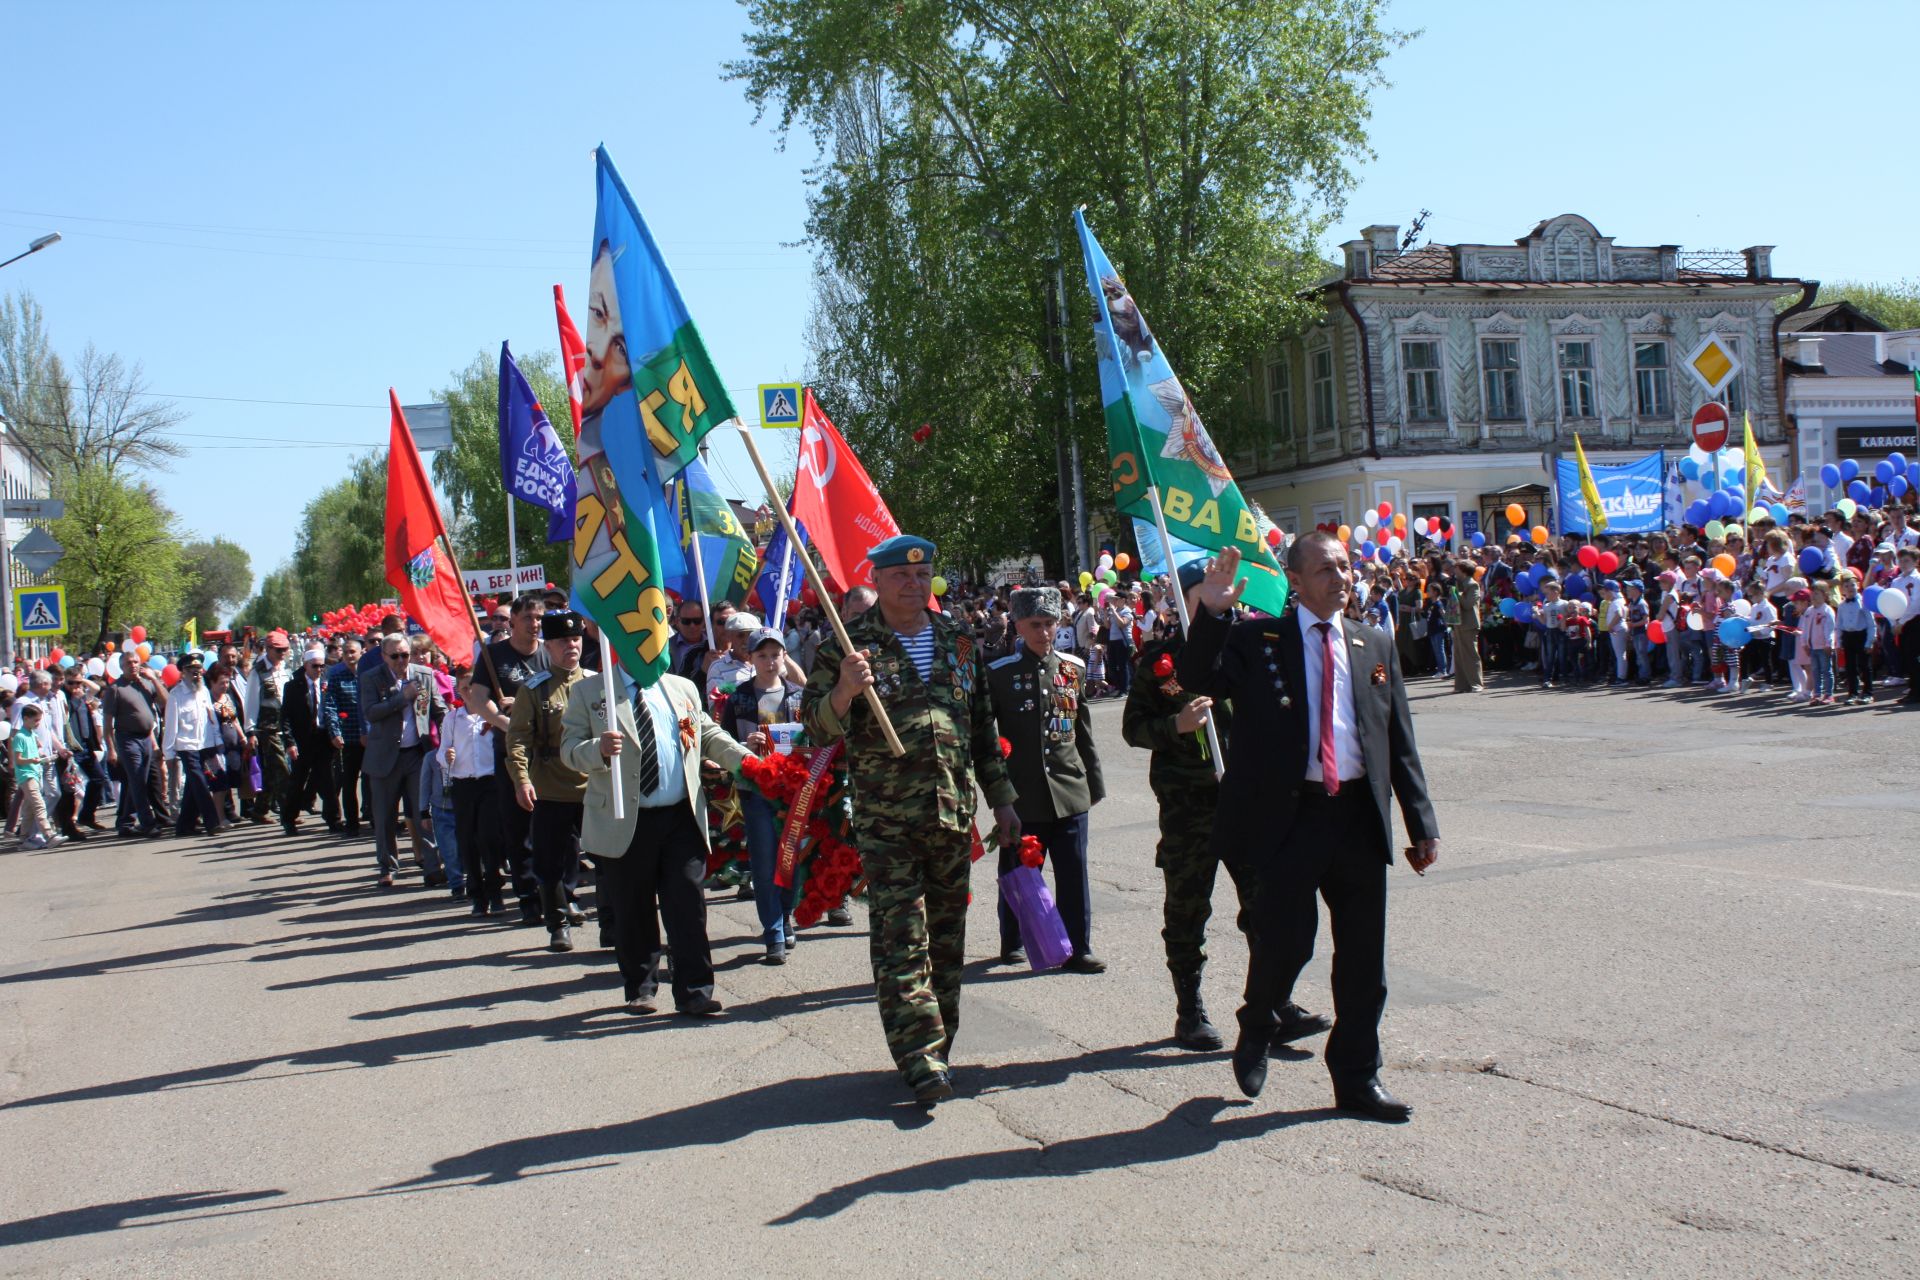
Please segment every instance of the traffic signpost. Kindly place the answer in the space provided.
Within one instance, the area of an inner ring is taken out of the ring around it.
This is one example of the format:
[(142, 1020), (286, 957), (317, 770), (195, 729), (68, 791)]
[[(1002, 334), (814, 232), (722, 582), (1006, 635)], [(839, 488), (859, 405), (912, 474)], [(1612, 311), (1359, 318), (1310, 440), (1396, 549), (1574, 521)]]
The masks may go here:
[(22, 637), (46, 637), (66, 634), (67, 628), (67, 615), (63, 585), (16, 587), (13, 593), (13, 617), (15, 633)]

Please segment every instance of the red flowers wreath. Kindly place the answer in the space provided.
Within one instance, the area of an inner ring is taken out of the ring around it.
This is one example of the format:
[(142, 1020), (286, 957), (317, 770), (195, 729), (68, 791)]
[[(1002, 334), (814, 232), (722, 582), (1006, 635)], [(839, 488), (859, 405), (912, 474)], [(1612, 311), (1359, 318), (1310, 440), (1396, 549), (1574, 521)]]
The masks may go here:
[[(805, 832), (813, 850), (804, 862), (805, 874), (801, 895), (795, 907), (795, 922), (804, 928), (815, 923), (856, 889), (863, 875), (858, 850), (835, 835), (828, 818), (839, 806), (821, 802), (810, 811)], [(809, 768), (807, 758), (798, 753), (747, 758), (740, 767), (743, 776), (784, 810), (790, 809), (808, 780)]]

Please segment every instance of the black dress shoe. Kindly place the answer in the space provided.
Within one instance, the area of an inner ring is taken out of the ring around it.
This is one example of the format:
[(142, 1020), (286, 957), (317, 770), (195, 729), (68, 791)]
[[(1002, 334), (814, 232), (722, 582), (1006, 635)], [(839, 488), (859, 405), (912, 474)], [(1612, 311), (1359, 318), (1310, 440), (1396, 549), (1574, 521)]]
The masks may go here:
[(1357, 1113), (1386, 1123), (1406, 1123), (1413, 1115), (1413, 1106), (1397, 1099), (1382, 1086), (1376, 1076), (1365, 1081), (1335, 1089), (1335, 1107), (1340, 1110)]
[(839, 906), (829, 910), (826, 916), (826, 923), (831, 927), (849, 927), (854, 923), (851, 911), (846, 906)]
[(924, 1108), (931, 1108), (942, 1102), (951, 1100), (954, 1095), (951, 1072), (944, 1067), (933, 1068), (930, 1074), (914, 1086), (915, 1101)]
[(1099, 974), (1107, 971), (1106, 963), (1090, 953), (1084, 953), (1070, 957), (1061, 967), (1064, 971), (1082, 974)]
[(562, 909), (570, 925), (577, 926), (584, 924), (586, 917), (584, 912), (577, 903), (571, 900), (566, 900), (563, 904)]
[(337, 822), (332, 822), (326, 824), (328, 830), (335, 834), (344, 834), (346, 831), (344, 824)]
[(1247, 1098), (1257, 1098), (1263, 1090), (1267, 1074), (1270, 1037), (1264, 1034), (1249, 1034), (1243, 1027), (1232, 1052), (1232, 1066), (1237, 1085)]
[(1017, 945), (1003, 950), (999, 957), (999, 963), (1006, 966), (1025, 965), (1028, 959), (1025, 948)]
[(1289, 1003), (1280, 1010), (1280, 1024), (1272, 1039), (1272, 1043), (1288, 1043), (1332, 1030), (1333, 1022), (1328, 1016), (1309, 1013), (1296, 1004)]
[(438, 888), (447, 886), (449, 882), (448, 876), (443, 872), (438, 872), (426, 877), (423, 885), (428, 888)]
[(695, 995), (685, 1004), (678, 1007), (676, 1011), (680, 1016), (699, 1018), (711, 1018), (720, 1014), (724, 1008), (723, 1003), (711, 996)]

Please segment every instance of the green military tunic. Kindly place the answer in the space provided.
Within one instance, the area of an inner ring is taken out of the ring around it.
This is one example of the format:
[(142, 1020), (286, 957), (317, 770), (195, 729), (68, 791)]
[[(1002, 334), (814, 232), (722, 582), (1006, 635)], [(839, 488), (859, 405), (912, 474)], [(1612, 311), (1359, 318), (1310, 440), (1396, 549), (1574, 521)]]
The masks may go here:
[(876, 689), (906, 753), (894, 758), (863, 694), (841, 717), (830, 701), (845, 653), (835, 638), (821, 643), (802, 698), (802, 723), (815, 744), (844, 743), (854, 833), (868, 887), (871, 954), (882, 1024), (894, 1059), (914, 1087), (945, 1065), (958, 1024), (976, 782), (991, 806), (1014, 803), (1015, 793), (1001, 756), (978, 645), (942, 614), (929, 614), (934, 640), (930, 677), (924, 679), (877, 607), (852, 620), (847, 627), (853, 646), (868, 653)]
[(582, 668), (567, 672), (543, 671), (532, 674), (514, 700), (507, 737), (507, 768), (515, 787), (531, 784), (538, 799), (583, 804), (588, 778), (565, 764), (560, 754), (563, 716), (573, 689), (590, 675)]
[(1088, 812), (1106, 793), (1091, 729), (1084, 662), (1073, 655), (1054, 652), (1040, 659), (1024, 649), (990, 664), (986, 677), (996, 725), (1012, 747), (1006, 765), (1018, 797), (1014, 805), (1023, 825), (1050, 822)]
[[(1169, 968), (1176, 980), (1197, 979), (1206, 962), (1205, 939), (1218, 863), (1210, 844), (1219, 786), (1205, 731), (1178, 732), (1175, 718), (1195, 697), (1181, 686), (1173, 672), (1182, 642), (1176, 637), (1149, 642), (1139, 657), (1122, 716), (1122, 737), (1131, 746), (1150, 750), (1149, 783), (1159, 803), (1160, 838), (1155, 859), (1164, 876), (1163, 936)], [(1241, 928), (1256, 894), (1247, 867), (1236, 861), (1227, 863), (1241, 903)], [(1231, 708), (1217, 702), (1210, 713), (1224, 752), (1231, 723)]]
[(1459, 582), (1457, 599), (1458, 619), (1453, 625), (1453, 656), (1455, 668), (1454, 687), (1456, 692), (1480, 691), (1483, 687), (1482, 664), (1478, 645), (1481, 620), (1481, 584), (1469, 576), (1463, 575)]

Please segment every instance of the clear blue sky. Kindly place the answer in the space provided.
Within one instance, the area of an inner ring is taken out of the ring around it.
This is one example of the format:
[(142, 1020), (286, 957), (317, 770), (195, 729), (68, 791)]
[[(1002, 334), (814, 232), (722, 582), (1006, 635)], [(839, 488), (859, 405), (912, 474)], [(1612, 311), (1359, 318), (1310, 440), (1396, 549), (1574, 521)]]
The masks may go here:
[[(555, 348), (550, 285), (561, 282), (579, 310), (593, 218), (591, 147), (605, 141), (666, 253), (721, 372), (749, 413), (752, 385), (803, 373), (810, 256), (803, 249), (805, 137), (783, 154), (718, 66), (738, 53), (743, 11), (721, 0), (539, 8), (501, 4), (284, 6), (103, 4), (14, 6), (7, 17), (9, 126), (0, 159), (0, 247), (58, 228), (66, 242), (0, 273), (0, 288), (34, 292), (64, 353), (91, 341), (143, 363), (152, 390), (181, 397), (189, 456), (157, 484), (193, 532), (240, 540), (262, 573), (290, 554), (300, 509), (360, 450), (385, 445), (385, 388), (425, 401), (482, 350)], [(1733, 248), (1774, 243), (1776, 271), (1825, 278), (1920, 278), (1920, 246), (1910, 230), (1920, 183), (1901, 133), (1912, 116), (1911, 51), (1920, 40), (1920, 3), (1569, 6), (1408, 0), (1388, 20), (1424, 33), (1388, 62), (1393, 86), (1375, 99), (1372, 159), (1326, 249), (1373, 221), (1405, 224), (1424, 206), (1434, 240), (1510, 241), (1547, 216), (1578, 211), (1621, 242)], [(720, 445), (721, 483), (748, 497), (754, 479), (736, 443)]]

